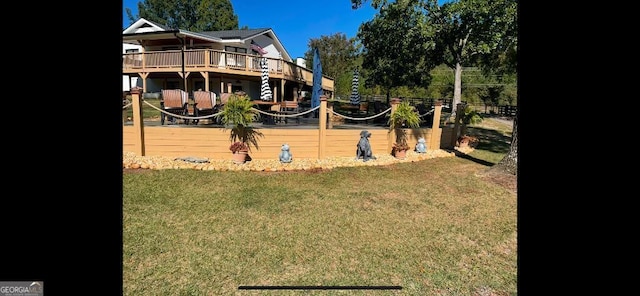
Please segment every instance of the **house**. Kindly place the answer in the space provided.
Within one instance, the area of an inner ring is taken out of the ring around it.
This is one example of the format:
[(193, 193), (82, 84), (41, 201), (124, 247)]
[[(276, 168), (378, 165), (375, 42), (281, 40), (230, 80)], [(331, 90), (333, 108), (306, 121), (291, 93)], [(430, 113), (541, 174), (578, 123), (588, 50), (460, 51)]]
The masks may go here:
[[(123, 82), (123, 91), (129, 91), (132, 87), (136, 86), (138, 87), (142, 87), (141, 83), (141, 79), (140, 81), (137, 76), (123, 75), (122, 74)], [(138, 45), (123, 43), (122, 48), (122, 52), (123, 54), (128, 53), (137, 53), (142, 52), (142, 46)]]
[[(157, 23), (141, 18), (123, 31), (122, 36), (124, 52), (122, 74), (139, 80), (135, 83), (140, 84), (145, 93), (158, 92), (162, 89), (182, 89), (190, 93), (194, 90), (202, 89), (220, 94), (242, 90), (255, 99), (260, 98), (261, 72), (260, 60), (265, 57), (268, 61), (269, 75), (269, 85), (272, 90), (274, 101), (292, 100), (298, 97), (301, 91), (311, 91), (313, 82), (312, 71), (291, 58), (271, 28), (201, 32), (195, 32), (179, 29), (173, 29)], [(334, 91), (334, 79), (323, 75), (322, 85), (323, 93), (332, 99)], [(127, 44), (128, 52), (124, 44)]]

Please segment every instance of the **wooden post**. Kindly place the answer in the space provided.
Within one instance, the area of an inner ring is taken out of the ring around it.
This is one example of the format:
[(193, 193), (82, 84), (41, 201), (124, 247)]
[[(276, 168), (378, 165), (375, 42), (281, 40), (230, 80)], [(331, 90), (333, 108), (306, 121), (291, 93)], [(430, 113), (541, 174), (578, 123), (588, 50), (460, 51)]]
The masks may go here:
[(145, 156), (144, 130), (143, 119), (143, 115), (141, 103), (142, 103), (141, 93), (141, 88), (135, 87), (130, 90), (132, 97), (133, 109), (133, 113), (132, 117), (135, 134), (135, 152), (140, 156)]
[(126, 95), (123, 94), (122, 103), (123, 101), (122, 116), (122, 121), (123, 125), (125, 124), (127, 120), (127, 115), (126, 117), (127, 111), (127, 109), (123, 107), (125, 106), (124, 102), (126, 101)]
[[(391, 153), (393, 148), (393, 143), (395, 142), (396, 138), (396, 134), (395, 129), (390, 129), (388, 135), (387, 139), (388, 145), (388, 152)], [(391, 106), (391, 111), (390, 115), (392, 115), (396, 110), (401, 100), (398, 98), (392, 98), (390, 102)]]
[(204, 90), (206, 91), (209, 91), (209, 77), (208, 72), (200, 72), (200, 73), (203, 77), (205, 81), (204, 84), (205, 82), (205, 86)]
[(285, 79), (281, 79), (280, 82), (280, 96), (279, 94), (280, 101), (284, 101), (285, 99)]
[(461, 102), (456, 105), (456, 112), (453, 131), (450, 146), (455, 147), (457, 141), (459, 129), (460, 129), (460, 121), (462, 113), (464, 113), (464, 106)]
[(319, 140), (318, 155), (318, 159), (323, 159), (325, 156), (326, 137), (327, 115), (327, 98), (325, 95), (321, 95), (320, 98), (319, 122)]
[(150, 73), (140, 73), (140, 77), (141, 77), (143, 84), (142, 88), (143, 87), (142, 91), (143, 93), (147, 92), (148, 88), (147, 87), (147, 78), (149, 74)]
[(327, 101), (327, 105), (328, 121), (328, 129), (332, 129), (333, 127), (333, 120), (334, 122), (333, 116), (334, 118), (333, 109), (333, 102), (329, 101)]
[(427, 149), (430, 150), (435, 150), (440, 149), (440, 140), (441, 134), (440, 121), (442, 105), (442, 101), (437, 101), (434, 105), (434, 110), (432, 126), (432, 130), (430, 140)]

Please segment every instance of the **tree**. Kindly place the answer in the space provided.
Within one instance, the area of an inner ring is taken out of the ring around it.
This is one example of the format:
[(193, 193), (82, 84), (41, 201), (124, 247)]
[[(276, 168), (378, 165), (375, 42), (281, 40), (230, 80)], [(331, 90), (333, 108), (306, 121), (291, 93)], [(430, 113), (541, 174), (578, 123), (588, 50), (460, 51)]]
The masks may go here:
[(514, 118), (511, 143), (510, 149), (508, 153), (495, 165), (489, 168), (487, 173), (491, 173), (495, 172), (499, 173), (503, 172), (515, 175), (517, 175), (518, 167), (517, 168), (518, 150), (518, 114)]
[[(423, 16), (418, 27), (423, 29), (423, 36), (426, 43), (423, 49), (427, 51), (423, 54), (436, 58), (454, 70), (454, 96), (453, 107), (461, 102), (461, 77), (463, 65), (479, 65), (488, 72), (492, 69), (496, 71), (513, 72), (517, 69), (516, 59), (517, 55), (517, 0), (467, 0), (449, 1), (440, 5), (438, 0), (398, 0), (394, 2), (390, 0), (371, 0), (371, 4), (374, 9), (380, 9), (380, 14), (400, 3), (409, 6), (417, 7)], [(517, 175), (517, 170), (518, 116), (515, 115), (511, 147), (509, 153), (491, 170), (500, 170)], [(368, 0), (351, 0), (353, 10), (358, 8)], [(403, 33), (416, 32), (400, 27)]]
[(235, 14), (230, 0), (145, 0), (142, 2), (138, 2), (138, 16), (134, 17), (129, 8), (125, 9), (131, 24), (139, 18), (143, 18), (173, 28), (183, 29), (195, 32), (226, 30), (238, 29), (238, 18)]
[(483, 103), (485, 107), (485, 114), (487, 110), (488, 105), (489, 106), (497, 106), (499, 103), (500, 93), (504, 91), (504, 86), (487, 86), (479, 90), (479, 96)]
[[(335, 90), (336, 94), (350, 92), (352, 75), (354, 67), (356, 67), (356, 58), (358, 50), (356, 43), (355, 38), (351, 38), (347, 39), (346, 35), (342, 33), (335, 33), (334, 35), (328, 36), (322, 36), (316, 39), (312, 38), (308, 43), (309, 48), (305, 53), (304, 57), (308, 65), (313, 65), (313, 48), (317, 47), (320, 55), (320, 59), (322, 66), (323, 74), (338, 80)], [(341, 90), (341, 85), (347, 88)]]
[[(453, 107), (461, 102), (461, 78), (464, 65), (473, 65), (484, 56), (494, 53), (505, 34), (512, 33), (510, 25), (515, 23), (517, 0), (468, 0), (448, 1), (440, 5), (437, 0), (398, 0), (394, 2), (387, 0), (372, 0), (372, 6), (376, 9), (380, 8), (380, 15), (399, 6), (413, 7), (416, 12), (420, 14), (419, 23), (415, 25), (420, 30), (409, 30), (403, 27), (399, 27), (399, 31), (410, 37), (412, 33), (422, 32), (422, 43), (412, 43), (416, 44), (422, 44), (425, 55), (438, 60), (454, 70), (454, 84)], [(359, 8), (366, 0), (351, 0), (353, 8)], [(413, 40), (420, 42), (420, 38), (412, 38)], [(407, 22), (403, 18), (399, 22)], [(455, 110), (451, 116), (455, 116)], [(405, 54), (406, 50), (400, 53)]]
[[(516, 0), (500, 0), (495, 2), (495, 18), (498, 25), (503, 33), (497, 37), (494, 50), (481, 56), (479, 64), (485, 73), (493, 73), (506, 74), (516, 73), (517, 69), (517, 64), (518, 30), (516, 18), (517, 12), (517, 5), (513, 3)], [(490, 168), (486, 173), (507, 173), (517, 175), (518, 143), (518, 126), (519, 110), (517, 110), (514, 118), (511, 143), (509, 152), (495, 165)]]
[(433, 47), (434, 43), (429, 41), (426, 37), (432, 30), (423, 26), (422, 15), (414, 6), (407, 5), (407, 1), (398, 1), (381, 10), (372, 20), (364, 23), (360, 26), (357, 36), (363, 45), (363, 68), (365, 69), (367, 85), (379, 85), (384, 88), (389, 102), (392, 88), (399, 86), (421, 86), (429, 83), (430, 79), (429, 71), (435, 67), (436, 63), (428, 53), (429, 48)]

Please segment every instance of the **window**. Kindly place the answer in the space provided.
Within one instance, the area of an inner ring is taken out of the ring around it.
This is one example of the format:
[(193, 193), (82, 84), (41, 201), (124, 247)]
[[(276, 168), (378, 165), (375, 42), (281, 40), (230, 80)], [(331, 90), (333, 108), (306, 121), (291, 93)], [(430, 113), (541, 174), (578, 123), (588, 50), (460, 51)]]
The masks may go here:
[(246, 53), (247, 53), (247, 49), (245, 48), (236, 47), (230, 46), (225, 46), (225, 51), (229, 52)]
[(126, 48), (125, 53), (135, 53), (139, 52), (139, 49), (135, 48), (137, 49), (127, 49)]

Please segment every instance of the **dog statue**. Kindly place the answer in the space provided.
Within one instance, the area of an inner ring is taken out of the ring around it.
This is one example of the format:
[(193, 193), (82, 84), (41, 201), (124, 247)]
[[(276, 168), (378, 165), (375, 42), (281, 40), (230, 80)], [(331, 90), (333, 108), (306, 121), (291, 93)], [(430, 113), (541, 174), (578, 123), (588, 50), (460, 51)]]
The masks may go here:
[(418, 142), (415, 147), (415, 151), (418, 153), (426, 153), (426, 148), (427, 150), (426, 144), (426, 140), (422, 137), (421, 136), (418, 140)]
[(292, 160), (292, 154), (290, 153), (290, 149), (289, 145), (285, 143), (281, 147), (281, 153), (280, 151), (279, 158), (280, 162), (285, 163), (290, 163)]
[(356, 156), (356, 160), (358, 160), (362, 158), (364, 162), (365, 162), (371, 159), (376, 159), (372, 152), (371, 146), (369, 142), (369, 138), (372, 134), (370, 132), (366, 130), (362, 130), (360, 133), (360, 139), (357, 145)]

